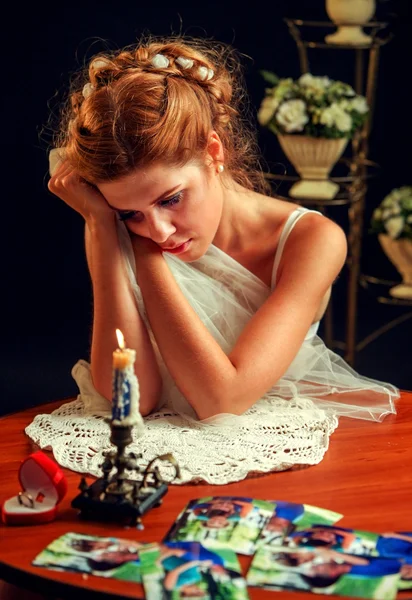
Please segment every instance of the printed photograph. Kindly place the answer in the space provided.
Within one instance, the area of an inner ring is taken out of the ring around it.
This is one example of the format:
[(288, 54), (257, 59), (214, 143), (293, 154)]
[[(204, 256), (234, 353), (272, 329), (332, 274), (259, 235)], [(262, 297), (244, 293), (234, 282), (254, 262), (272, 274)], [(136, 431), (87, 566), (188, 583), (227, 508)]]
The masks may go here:
[(284, 540), (284, 546), (313, 548), (324, 547), (351, 554), (370, 556), (393, 557), (412, 557), (412, 532), (389, 532), (380, 534), (366, 531), (362, 531), (330, 525), (320, 525), (316, 524), (306, 529), (300, 529), (288, 532)]
[(344, 596), (374, 599), (379, 600), (395, 600), (400, 580), (402, 564), (399, 559), (361, 556), (346, 554), (325, 548), (311, 549), (313, 550), (283, 548), (276, 550), (261, 547), (255, 555), (246, 578), (249, 585), (271, 589), (303, 590), (319, 594), (334, 594)]
[(399, 590), (412, 590), (412, 557), (404, 557), (400, 559), (402, 563), (400, 579), (399, 584)]
[(164, 539), (163, 542), (182, 541), (197, 541), (208, 547), (215, 548), (227, 547), (240, 554), (250, 555), (254, 553), (257, 541), (263, 528), (273, 514), (273, 503), (266, 501), (240, 497), (205, 497), (190, 501), (188, 505), (180, 514)]
[(103, 577), (120, 579), (137, 582), (141, 582), (139, 551), (143, 544), (132, 540), (110, 537), (91, 536), (69, 532), (50, 543), (42, 552), (37, 555), (32, 564), (38, 566), (56, 570), (81, 572)]
[(267, 546), (278, 547), (284, 545), (284, 539), (298, 528), (308, 528), (315, 523), (320, 525), (325, 524), (329, 525), (335, 523), (341, 519), (343, 515), (339, 513), (318, 507), (305, 504), (294, 503), (282, 501), (274, 501), (275, 508), (273, 514), (264, 526), (257, 541), (257, 547)]
[(147, 600), (178, 600), (186, 598), (196, 598), (204, 600), (245, 600), (249, 598), (246, 581), (241, 575), (240, 566), (235, 553), (227, 549), (217, 549), (213, 551), (196, 542), (178, 542), (165, 544), (153, 544), (147, 545), (141, 549), (140, 554), (143, 584)]
[(379, 535), (375, 533), (364, 531), (358, 531), (351, 529), (334, 526), (322, 525), (315, 524), (311, 527), (306, 529), (301, 529), (290, 532), (285, 538), (284, 545), (293, 548), (301, 547), (312, 548), (329, 548), (341, 552), (359, 555), (374, 556), (378, 556), (377, 545)]

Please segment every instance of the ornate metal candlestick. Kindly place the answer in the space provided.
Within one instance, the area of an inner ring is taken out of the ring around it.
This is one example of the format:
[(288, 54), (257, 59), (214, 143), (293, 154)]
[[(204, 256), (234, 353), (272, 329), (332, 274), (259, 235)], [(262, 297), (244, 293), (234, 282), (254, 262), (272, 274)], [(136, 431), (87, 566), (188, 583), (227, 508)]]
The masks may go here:
[[(143, 455), (130, 452), (126, 454), (125, 449), (132, 441), (132, 426), (114, 425), (112, 420), (107, 420), (111, 426), (111, 442), (116, 446), (116, 450), (106, 452), (104, 461), (100, 466), (104, 475), (89, 486), (83, 476), (78, 487), (82, 492), (72, 500), (72, 507), (80, 510), (80, 516), (87, 519), (112, 519), (126, 522), (131, 525), (143, 529), (141, 518), (151, 508), (159, 506), (168, 490), (168, 484), (181, 474), (179, 467), (172, 454), (159, 455), (144, 468), (138, 466), (137, 459)], [(166, 461), (172, 464), (175, 470), (175, 474), (172, 480), (167, 482), (161, 478), (157, 461)], [(141, 476), (138, 481), (127, 478), (126, 470), (132, 471)]]
[[(156, 457), (143, 469), (138, 464), (138, 459), (143, 456), (132, 453), (126, 454), (125, 449), (133, 441), (132, 434), (133, 426), (137, 434), (143, 435), (144, 423), (139, 410), (139, 386), (134, 371), (135, 351), (125, 347), (123, 335), (120, 330), (116, 330), (119, 346), (113, 353), (113, 393), (112, 418), (105, 421), (111, 426), (110, 440), (117, 450), (107, 451), (101, 467), (103, 476), (90, 485), (82, 478), (79, 487), (81, 492), (72, 502), (72, 507), (80, 509), (80, 516), (87, 518), (113, 518), (117, 520), (128, 521), (142, 529), (141, 516), (153, 507), (159, 506), (168, 489), (168, 483), (162, 479), (156, 461), (168, 461), (175, 467), (174, 479), (180, 476), (180, 470), (174, 458), (170, 453)], [(127, 478), (126, 471), (135, 471), (138, 481)]]

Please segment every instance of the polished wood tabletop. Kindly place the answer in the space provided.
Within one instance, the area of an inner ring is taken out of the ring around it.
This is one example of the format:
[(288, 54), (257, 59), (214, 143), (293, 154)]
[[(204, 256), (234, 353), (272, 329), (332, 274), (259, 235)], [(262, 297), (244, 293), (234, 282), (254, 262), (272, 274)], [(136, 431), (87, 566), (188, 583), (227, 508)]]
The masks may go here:
[[(144, 598), (142, 586), (136, 583), (66, 572), (59, 572), (32, 566), (34, 557), (52, 541), (67, 532), (73, 532), (104, 536), (110, 535), (145, 542), (160, 542), (181, 510), (190, 499), (208, 495), (231, 495), (280, 500), (309, 504), (337, 511), (345, 515), (338, 524), (345, 527), (376, 532), (393, 531), (412, 531), (412, 392), (403, 392), (398, 403), (398, 414), (386, 417), (382, 423), (341, 418), (337, 430), (331, 435), (329, 448), (320, 464), (251, 478), (227, 485), (171, 485), (160, 507), (153, 509), (143, 517), (144, 529), (126, 528), (118, 524), (80, 520), (77, 510), (71, 508), (71, 501), (78, 493), (80, 474), (64, 469), (68, 484), (68, 492), (59, 506), (57, 518), (49, 524), (30, 526), (0, 526), (0, 579), (27, 589), (64, 599)], [(51, 412), (64, 402), (60, 401), (26, 410), (0, 419), (0, 458), (1, 472), (0, 503), (17, 494), (20, 489), (17, 475), (20, 464), (30, 453), (38, 449), (24, 433), (25, 428), (37, 414)], [(250, 587), (250, 599), (277, 598), (275, 592)], [(309, 600), (306, 592), (284, 592), (277, 596), (294, 600)], [(251, 557), (240, 557), (244, 574), (251, 562)], [(412, 591), (399, 593), (399, 598), (412, 598)], [(22, 593), (15, 597), (21, 600), (25, 597)]]

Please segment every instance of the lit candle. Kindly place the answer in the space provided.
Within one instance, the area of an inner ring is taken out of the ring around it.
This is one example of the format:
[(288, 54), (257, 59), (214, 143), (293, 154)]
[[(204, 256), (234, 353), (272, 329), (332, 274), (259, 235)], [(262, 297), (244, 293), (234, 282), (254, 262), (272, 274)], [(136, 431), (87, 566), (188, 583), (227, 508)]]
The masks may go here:
[(127, 426), (142, 423), (142, 418), (139, 411), (139, 387), (137, 378), (134, 371), (134, 364), (136, 356), (136, 351), (125, 347), (124, 337), (120, 329), (115, 329), (119, 347), (113, 353), (113, 368), (112, 387), (113, 391), (112, 404), (112, 421), (114, 425), (120, 425)]

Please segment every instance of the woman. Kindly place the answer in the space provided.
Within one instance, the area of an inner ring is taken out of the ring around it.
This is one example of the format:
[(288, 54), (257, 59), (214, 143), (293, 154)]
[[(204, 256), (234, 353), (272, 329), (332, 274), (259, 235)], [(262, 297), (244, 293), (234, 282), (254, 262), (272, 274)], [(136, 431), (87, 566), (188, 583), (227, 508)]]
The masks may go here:
[[(95, 414), (98, 401), (111, 400), (111, 355), (116, 346), (115, 328), (122, 330), (128, 346), (137, 350), (136, 371), (140, 388), (140, 411), (145, 416), (164, 406), (201, 429), (208, 425), (230, 428), (243, 424), (248, 428), (280, 418), (285, 426), (302, 416), (297, 427), (306, 428), (312, 417), (320, 425), (323, 453), (338, 414), (378, 420), (393, 410), (398, 393), (393, 386), (361, 377), (325, 346), (316, 333), (330, 297), (332, 285), (344, 265), (347, 250), (345, 234), (337, 224), (320, 214), (269, 196), (260, 168), (255, 141), (241, 111), (244, 96), (239, 58), (231, 48), (204, 41), (179, 38), (149, 41), (113, 54), (95, 56), (72, 90), (52, 157), (49, 190), (85, 218), (85, 244), (93, 291), (94, 309), (90, 364), (81, 361), (73, 371), (84, 402), (91, 401), (89, 413)], [(313, 448), (313, 428), (307, 448)]]

